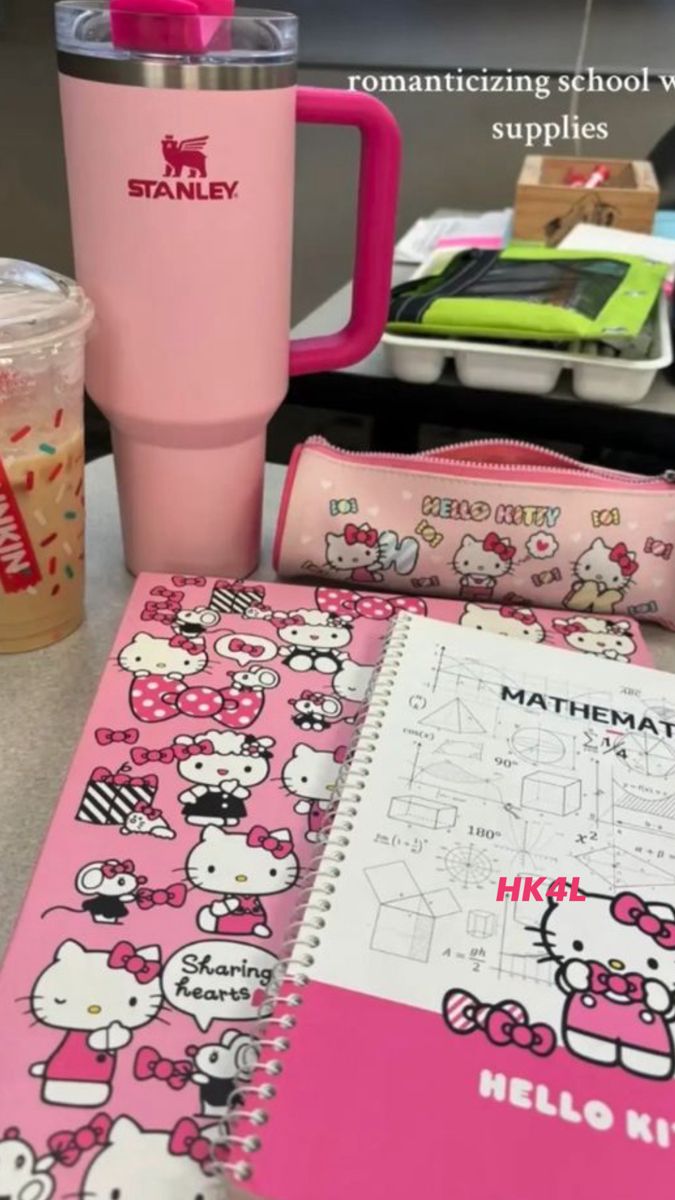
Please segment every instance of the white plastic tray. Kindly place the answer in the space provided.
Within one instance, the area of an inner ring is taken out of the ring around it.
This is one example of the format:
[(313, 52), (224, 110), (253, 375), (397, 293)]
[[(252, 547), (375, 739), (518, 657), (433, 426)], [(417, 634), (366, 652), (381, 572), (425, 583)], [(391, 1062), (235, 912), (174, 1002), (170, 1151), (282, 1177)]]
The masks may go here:
[[(545, 395), (555, 388), (564, 369), (571, 370), (571, 388), (578, 399), (622, 405), (636, 404), (646, 397), (659, 370), (670, 365), (673, 359), (673, 347), (668, 315), (668, 298), (663, 294), (657, 311), (655, 335), (650, 357), (642, 360), (600, 356), (596, 344), (571, 352), (543, 349), (449, 338), (418, 337), (385, 333), (383, 339), (390, 369), (397, 378), (410, 383), (433, 384), (441, 378), (448, 359), (452, 359), (459, 380), (467, 387)], [(415, 272), (415, 279), (429, 273), (433, 259)]]

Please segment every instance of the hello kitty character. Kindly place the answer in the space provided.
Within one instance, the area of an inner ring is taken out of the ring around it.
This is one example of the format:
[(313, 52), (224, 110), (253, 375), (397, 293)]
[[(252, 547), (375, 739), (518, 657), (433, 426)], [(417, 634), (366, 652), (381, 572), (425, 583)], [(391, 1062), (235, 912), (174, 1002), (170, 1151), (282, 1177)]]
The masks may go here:
[(258, 1060), (258, 1046), (255, 1038), (236, 1029), (231, 1028), (224, 1031), (219, 1042), (197, 1047), (191, 1046), (186, 1049), (194, 1060), (194, 1072), (191, 1079), (199, 1088), (201, 1115), (205, 1117), (224, 1117), (232, 1103), (237, 1103), (236, 1092), (241, 1083), (249, 1080)]
[(346, 755), (346, 747), (341, 747), (334, 752), (316, 750), (312, 747), (301, 743), (294, 748), (293, 755), (284, 765), (282, 772), (283, 786), (297, 800), (293, 811), (307, 815), (308, 828), (304, 838), (313, 843), (320, 841), (320, 835), (335, 802), (334, 793), (338, 777)]
[(204, 932), (233, 936), (269, 938), (272, 932), (260, 897), (282, 893), (295, 886), (299, 873), (299, 865), (289, 829), (269, 830), (257, 824), (245, 834), (228, 833), (212, 826), (205, 828), (201, 840), (189, 854), (186, 864), (187, 877), (197, 887), (208, 892), (220, 893), (220, 899), (200, 909), (197, 919), (198, 928)]
[(136, 634), (130, 643), (123, 647), (118, 656), (118, 662), (122, 669), (132, 674), (129, 701), (132, 713), (140, 721), (151, 723), (170, 719), (178, 715), (180, 695), (187, 690), (184, 678), (204, 672), (208, 661), (206, 651), (203, 645), (180, 635), (164, 638), (142, 632)]
[(339, 669), (332, 678), (332, 686), (337, 695), (343, 700), (361, 704), (365, 702), (374, 671), (374, 667), (370, 665), (359, 664), (351, 660), (346, 660), (341, 665)]
[(227, 1153), (218, 1124), (201, 1129), (189, 1118), (180, 1119), (171, 1131), (145, 1131), (129, 1116), (120, 1116), (113, 1123), (108, 1136), (108, 1143), (91, 1162), (85, 1174), (79, 1194), (89, 1200), (220, 1200), (223, 1194), (223, 1179), (217, 1165), (227, 1159)]
[(217, 730), (195, 736), (183, 735), (176, 738), (172, 746), (157, 750), (147, 750), (141, 747), (134, 748), (132, 756), (136, 762), (176, 762), (179, 775), (192, 785), (178, 795), (179, 803), (184, 806), (184, 817), (188, 824), (197, 825), (236, 826), (246, 815), (245, 803), (251, 797), (251, 788), (263, 782), (269, 775), (274, 739), (267, 737), (258, 737), (248, 734)]
[(460, 617), (459, 624), (464, 627), (538, 643), (545, 641), (545, 629), (530, 608), (503, 604), (499, 607), (484, 606), (474, 603), (469, 603)]
[(280, 638), (285, 644), (279, 652), (289, 669), (302, 673), (312, 670), (331, 675), (338, 670), (347, 657), (344, 648), (351, 642), (352, 634), (351, 619), (312, 609), (299, 609), (287, 614), (274, 615), (272, 619), (279, 633)]
[(675, 911), (670, 905), (645, 901), (636, 894), (625, 892), (615, 896), (587, 893), (583, 906), (552, 900), (541, 924), (541, 940), (551, 959), (559, 963), (555, 984), (566, 997), (562, 1018), (562, 1035), (565, 1046), (574, 1055), (602, 1066), (619, 1066), (629, 1072), (651, 1079), (671, 1079), (675, 1070), (675, 1053), (672, 1028), (675, 1012)]
[(133, 860), (107, 859), (88, 863), (79, 870), (75, 879), (75, 890), (85, 898), (79, 909), (61, 905), (53, 906), (45, 911), (42, 916), (57, 910), (89, 913), (95, 923), (108, 924), (119, 924), (128, 914), (130, 905), (135, 902), (139, 887), (147, 883), (147, 876), (137, 874)]
[(53, 1155), (49, 1154), (38, 1156), (31, 1146), (20, 1137), (20, 1132), (15, 1126), (5, 1130), (0, 1141), (0, 1197), (4, 1200), (50, 1200), (55, 1188), (55, 1181), (50, 1173), (55, 1161)]
[(140, 801), (135, 804), (134, 810), (126, 817), (124, 824), (120, 828), (120, 834), (124, 835), (139, 834), (157, 837), (169, 840), (175, 838), (175, 832), (168, 824), (161, 810), (147, 802)]
[(597, 656), (623, 663), (629, 663), (637, 648), (632, 634), (630, 622), (626, 620), (611, 621), (601, 617), (579, 615), (573, 618), (558, 618), (553, 620), (553, 627), (561, 633), (569, 647), (580, 652)]
[(354, 523), (347, 523), (340, 534), (326, 533), (325, 564), (331, 573), (357, 583), (368, 584), (380, 582), (384, 579), (383, 571), (392, 570), (401, 575), (411, 574), (417, 564), (419, 553), (419, 544), (414, 537), (400, 538), (394, 530), (379, 532), (366, 523), (358, 526)]
[(336, 698), (323, 693), (304, 690), (298, 698), (289, 700), (289, 703), (294, 710), (293, 723), (303, 731), (319, 733), (327, 730), (333, 724), (341, 719), (343, 711), (342, 703)]
[(639, 566), (635, 552), (629, 550), (623, 541), (612, 547), (608, 546), (601, 537), (597, 537), (575, 562), (573, 568), (574, 575), (572, 587), (562, 603), (566, 609), (603, 614), (611, 614), (623, 599)]
[(459, 596), (463, 599), (477, 601), (490, 601), (499, 580), (511, 572), (516, 549), (508, 538), (502, 538), (492, 530), (482, 539), (476, 538), (469, 534), (464, 536), (454, 556), (451, 564), (460, 578)]
[(119, 942), (109, 950), (88, 950), (75, 940), (66, 940), (58, 947), (53, 960), (37, 978), (30, 997), (31, 1009), (38, 1022), (47, 1027), (67, 1031), (50, 1058), (31, 1066), (30, 1074), (42, 1079), (42, 1099), (45, 1103), (86, 1107), (105, 1105), (110, 1098), (118, 1051), (132, 1040), (132, 1031), (150, 1023), (161, 1010), (162, 996), (158, 979), (161, 967), (159, 946), (150, 946), (137, 949), (128, 941)]

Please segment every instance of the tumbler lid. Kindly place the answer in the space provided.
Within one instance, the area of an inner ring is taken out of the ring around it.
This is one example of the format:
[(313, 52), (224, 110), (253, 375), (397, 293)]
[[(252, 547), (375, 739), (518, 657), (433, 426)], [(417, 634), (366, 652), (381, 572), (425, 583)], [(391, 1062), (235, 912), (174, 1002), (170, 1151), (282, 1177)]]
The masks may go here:
[(0, 359), (24, 351), (34, 350), (85, 331), (93, 320), (93, 306), (79, 286), (72, 280), (32, 263), (0, 257)]
[(149, 87), (242, 90), (291, 86), (295, 81), (297, 53), (297, 19), (293, 14), (250, 8), (234, 9), (229, 0), (88, 0), (60, 0), (56, 5), (56, 29), (60, 71), (89, 80)]

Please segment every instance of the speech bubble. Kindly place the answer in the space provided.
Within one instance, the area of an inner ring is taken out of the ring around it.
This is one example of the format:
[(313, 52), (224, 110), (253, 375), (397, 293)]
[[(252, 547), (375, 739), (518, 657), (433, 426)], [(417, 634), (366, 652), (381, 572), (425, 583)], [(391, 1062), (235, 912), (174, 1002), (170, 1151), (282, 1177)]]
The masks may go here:
[(256, 1019), (259, 1015), (260, 995), (269, 985), (278, 960), (275, 955), (261, 948), (222, 939), (189, 943), (179, 949), (165, 963), (162, 973), (162, 989), (165, 997), (173, 1007), (191, 1016), (201, 1031), (206, 1032), (214, 1021), (247, 1021)]
[(540, 532), (531, 534), (526, 543), (526, 549), (528, 554), (535, 559), (544, 559), (552, 557), (558, 551), (559, 547), (558, 541), (551, 532)]
[(253, 662), (258, 663), (269, 661), (277, 655), (277, 645), (269, 639), (255, 635), (243, 635), (230, 632), (217, 639), (214, 648), (216, 653), (223, 658), (231, 658), (243, 667)]

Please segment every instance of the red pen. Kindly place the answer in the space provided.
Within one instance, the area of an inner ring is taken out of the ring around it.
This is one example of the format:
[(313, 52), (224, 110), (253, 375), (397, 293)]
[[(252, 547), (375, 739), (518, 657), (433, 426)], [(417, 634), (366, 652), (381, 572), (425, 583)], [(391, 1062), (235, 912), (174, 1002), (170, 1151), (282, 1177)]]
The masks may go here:
[(595, 188), (604, 184), (610, 179), (610, 169), (604, 164), (600, 164), (595, 166), (591, 174), (586, 180), (583, 186), (588, 189)]

